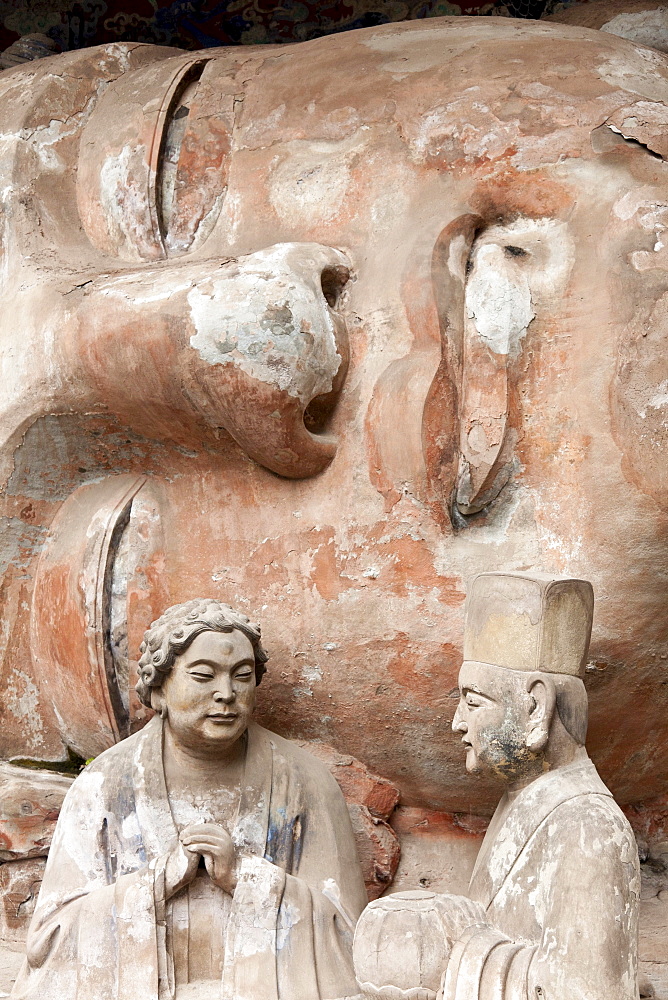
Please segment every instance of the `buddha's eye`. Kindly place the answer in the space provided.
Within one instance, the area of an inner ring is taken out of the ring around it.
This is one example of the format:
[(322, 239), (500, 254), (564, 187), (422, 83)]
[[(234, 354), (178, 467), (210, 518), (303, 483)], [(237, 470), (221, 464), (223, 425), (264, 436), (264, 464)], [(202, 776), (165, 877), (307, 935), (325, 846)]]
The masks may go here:
[(249, 681), (252, 677), (253, 673), (251, 669), (245, 669), (238, 672), (233, 676), (235, 680), (245, 681)]
[(211, 78), (217, 68), (216, 62), (201, 62), (193, 66), (180, 82), (170, 101), (162, 128), (155, 194), (160, 233), (167, 256), (181, 255), (208, 235), (219, 213), (226, 185), (228, 156), (230, 148), (230, 132), (217, 101), (212, 108), (213, 91)]
[(77, 197), (80, 219), (91, 243), (106, 252), (126, 260), (157, 260), (180, 255), (201, 244), (211, 231), (220, 211), (226, 190), (235, 103), (226, 90), (225, 66), (221, 60), (178, 56), (128, 73), (111, 83), (100, 98), (83, 130), (77, 175)]
[(468, 693), (465, 698), (466, 703), (468, 707), (474, 708), (481, 707), (483, 703), (479, 696)]

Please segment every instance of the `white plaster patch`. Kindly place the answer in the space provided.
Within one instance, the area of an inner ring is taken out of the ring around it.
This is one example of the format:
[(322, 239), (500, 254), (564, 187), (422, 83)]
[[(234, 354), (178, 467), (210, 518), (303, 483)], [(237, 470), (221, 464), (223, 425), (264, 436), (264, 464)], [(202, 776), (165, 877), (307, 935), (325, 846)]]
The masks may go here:
[(39, 708), (39, 690), (30, 677), (14, 666), (9, 676), (5, 691), (4, 705), (24, 727), (25, 734), (33, 747), (37, 747), (43, 744), (43, 723)]
[(132, 840), (135, 838), (141, 838), (141, 832), (136, 812), (133, 811), (124, 817), (121, 828), (123, 837), (128, 840)]
[(313, 665), (304, 665), (301, 670), (301, 677), (304, 682), (309, 683), (315, 683), (321, 681), (323, 677), (322, 670), (319, 665), (315, 664)]
[(274, 133), (285, 115), (286, 107), (285, 103), (281, 103), (264, 117), (259, 117), (249, 120), (243, 131), (243, 135), (239, 144), (239, 148), (254, 148), (262, 143), (267, 133)]
[(279, 244), (238, 261), (233, 274), (213, 275), (197, 284), (187, 295), (192, 324), (196, 332), (189, 341), (204, 361), (212, 365), (234, 364), (249, 375), (307, 403), (316, 396), (329, 392), (341, 362), (337, 349), (333, 321), (321, 289), (320, 274), (326, 265), (347, 265), (346, 257), (336, 251), (313, 244)]
[(466, 288), (466, 310), (468, 318), (472, 320), (480, 337), (493, 353), (506, 355), (519, 344), (535, 314), (531, 299), (531, 294), (526, 276), (521, 273), (513, 273), (506, 265), (501, 247), (492, 244), (480, 248), (476, 256), (476, 262)]
[(280, 916), (280, 922), (276, 932), (276, 947), (277, 951), (281, 950), (288, 944), (290, 933), (293, 927), (299, 923), (303, 916), (298, 907), (288, 901), (284, 901), (281, 907)]
[[(614, 202), (612, 210), (616, 217), (623, 221), (629, 221), (639, 211), (644, 208), (657, 207), (649, 196), (646, 188), (637, 188), (627, 191)], [(667, 206), (660, 206), (663, 208)]]
[[(506, 19), (484, 18), (481, 24), (457, 26), (455, 43), (452, 38), (453, 32), (450, 24), (424, 29), (415, 29), (409, 32), (397, 32), (369, 33), (358, 41), (375, 51), (386, 54), (388, 58), (382, 68), (399, 80), (411, 73), (420, 73), (436, 67), (440, 68), (449, 61), (484, 42), (523, 34), (514, 23), (503, 23)], [(552, 25), (546, 26), (532, 24), (532, 33), (536, 36), (547, 34)]]
[(659, 7), (653, 10), (620, 13), (603, 25), (600, 30), (658, 50), (662, 52), (668, 52), (668, 7)]
[(142, 157), (142, 149), (125, 146), (117, 155), (109, 156), (102, 165), (100, 172), (100, 200), (110, 233), (115, 233), (122, 245), (124, 251), (136, 259), (140, 259), (140, 255), (137, 251), (137, 242), (143, 243), (145, 237), (140, 236), (142, 231), (151, 232), (146, 190), (143, 186), (137, 184), (137, 179), (134, 173), (138, 159)]
[(462, 235), (457, 235), (450, 243), (448, 250), (447, 266), (451, 275), (463, 281), (465, 280), (465, 270), (468, 245), (466, 238)]
[(521, 219), (509, 225), (489, 227), (475, 242), (471, 256), (471, 269), (466, 285), (465, 307), (468, 319), (473, 322), (479, 336), (494, 353), (504, 355), (517, 351), (530, 323), (536, 315), (537, 308), (545, 301), (553, 300), (563, 294), (574, 260), (572, 241), (565, 224), (551, 219), (537, 220)]
[(632, 49), (629, 45), (623, 52), (610, 53), (607, 59), (597, 67), (599, 76), (611, 86), (640, 96), (652, 101), (656, 101), (668, 104), (668, 80), (665, 76), (666, 69), (664, 58), (659, 52), (643, 48)]
[(125, 922), (126, 932), (133, 941), (140, 945), (147, 945), (155, 934), (155, 922), (153, 912), (153, 890), (151, 885), (146, 884), (152, 876), (138, 877), (136, 882), (128, 886), (122, 898), (122, 904), (118, 915), (119, 919)]
[(369, 139), (368, 129), (361, 128), (345, 141), (333, 141), (309, 142), (300, 140), (287, 144), (285, 157), (278, 160), (272, 172), (269, 189), (269, 197), (273, 208), (283, 221), (311, 228), (319, 223), (326, 223), (338, 217), (341, 212), (350, 210), (347, 194), (351, 181), (351, 170), (353, 161), (366, 145)]
[(467, 157), (477, 159), (482, 156), (492, 159), (501, 155), (510, 147), (517, 144), (518, 136), (517, 122), (503, 122), (492, 116), (488, 107), (475, 99), (476, 86), (463, 91), (463, 95), (445, 105), (436, 106), (422, 116), (413, 126), (409, 137), (412, 156), (420, 163), (428, 156), (443, 156), (443, 150), (454, 143)]
[(582, 550), (583, 540), (583, 536), (571, 537), (567, 540), (548, 529), (544, 527), (539, 527), (539, 533), (541, 542), (544, 549), (557, 554), (564, 560), (564, 565), (567, 566), (571, 561), (576, 559)]
[[(239, 816), (231, 835), (236, 847), (239, 848), (245, 848), (247, 844), (251, 844), (256, 843), (262, 840), (263, 832), (263, 827), (255, 813), (249, 813)], [(257, 805), (257, 812), (259, 816), (265, 807), (264, 797), (261, 795)]]
[(642, 409), (638, 409), (637, 412), (642, 419), (646, 419), (648, 409), (658, 410), (668, 406), (668, 380), (665, 381), (658, 385), (653, 395), (648, 399), (646, 404)]
[[(387, 178), (387, 186), (382, 189), (375, 199), (371, 207), (371, 219), (375, 238), (383, 240), (386, 234), (396, 229), (397, 222), (406, 218), (410, 209), (411, 174), (406, 171), (398, 175), (394, 173), (392, 179)], [(383, 170), (382, 164), (375, 166), (370, 163), (369, 170)]]

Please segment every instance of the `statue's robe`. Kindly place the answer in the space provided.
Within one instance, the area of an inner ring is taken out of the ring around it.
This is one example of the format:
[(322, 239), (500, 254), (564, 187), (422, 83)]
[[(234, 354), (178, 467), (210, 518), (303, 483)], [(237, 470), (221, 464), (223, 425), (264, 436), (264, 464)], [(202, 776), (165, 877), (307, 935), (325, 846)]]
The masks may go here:
[(583, 756), (570, 765), (545, 773), (511, 799), (506, 795), (498, 806), (482, 845), (471, 880), (469, 895), (485, 908), (488, 925), (474, 925), (454, 944), (443, 981), (443, 1000), (635, 1000), (637, 996), (637, 940), (640, 882), (637, 846), (630, 826), (588, 758)]
[[(75, 780), (63, 804), (27, 944), (27, 957), (11, 996), (16, 1000), (163, 1000), (175, 997), (174, 964), (170, 948), (173, 904), (180, 894), (165, 902), (164, 863), (178, 836), (168, 801), (162, 758), (162, 722), (157, 716), (141, 731), (103, 753)], [(250, 726), (240, 804), (232, 836), (243, 857), (237, 886), (226, 913), (223, 969), (219, 995), (224, 1000), (328, 1000), (358, 993), (352, 966), (352, 931), (366, 899), (348, 812), (338, 785), (322, 763), (287, 741), (254, 724)]]

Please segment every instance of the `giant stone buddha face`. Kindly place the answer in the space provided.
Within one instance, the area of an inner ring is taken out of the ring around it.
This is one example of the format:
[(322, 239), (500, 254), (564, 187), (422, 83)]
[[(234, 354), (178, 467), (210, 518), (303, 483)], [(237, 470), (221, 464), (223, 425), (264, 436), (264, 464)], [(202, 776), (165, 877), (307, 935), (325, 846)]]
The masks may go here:
[(325, 740), (400, 783), (406, 804), (484, 812), (497, 794), (484, 780), (471, 789), (450, 724), (456, 704), (466, 580), (480, 570), (537, 568), (592, 580), (597, 601), (590, 667), (590, 750), (604, 778), (623, 802), (665, 791), (668, 780), (655, 755), (668, 736), (665, 612), (668, 358), (668, 168), (663, 160), (668, 112), (668, 64), (663, 56), (604, 33), (501, 19), (454, 18), (396, 24), (289, 46), (184, 53), (130, 43), (71, 53), (2, 74), (0, 79), (2, 231), (2, 466), (4, 529), (0, 755), (59, 760), (68, 745), (87, 758), (143, 723), (144, 715), (132, 693), (139, 638), (161, 607), (206, 592), (262, 618), (273, 666), (259, 695), (259, 718), (284, 734)]

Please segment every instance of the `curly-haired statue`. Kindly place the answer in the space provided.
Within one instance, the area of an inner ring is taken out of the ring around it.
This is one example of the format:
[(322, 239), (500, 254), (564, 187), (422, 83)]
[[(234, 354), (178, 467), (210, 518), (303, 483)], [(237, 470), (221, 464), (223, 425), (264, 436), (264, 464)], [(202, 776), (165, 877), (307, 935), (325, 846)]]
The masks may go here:
[(157, 713), (144, 729), (101, 754), (76, 780), (63, 805), (28, 942), (27, 958), (13, 996), (54, 1000), (220, 1000), (329, 1000), (357, 992), (351, 963), (352, 929), (366, 899), (347, 809), (337, 784), (320, 761), (252, 721), (256, 691), (268, 657), (260, 642), (260, 627), (227, 605), (212, 599), (198, 599), (170, 608), (146, 631), (139, 663), (138, 696)]
[(151, 689), (160, 687), (164, 678), (171, 671), (176, 657), (185, 651), (199, 633), (207, 631), (229, 633), (236, 629), (248, 638), (253, 648), (256, 684), (259, 684), (266, 670), (267, 655), (260, 642), (261, 633), (259, 625), (250, 622), (247, 616), (216, 600), (210, 599), (197, 599), (169, 608), (147, 631), (140, 647), (139, 678), (136, 687), (140, 700), (149, 708), (155, 707), (151, 700)]

